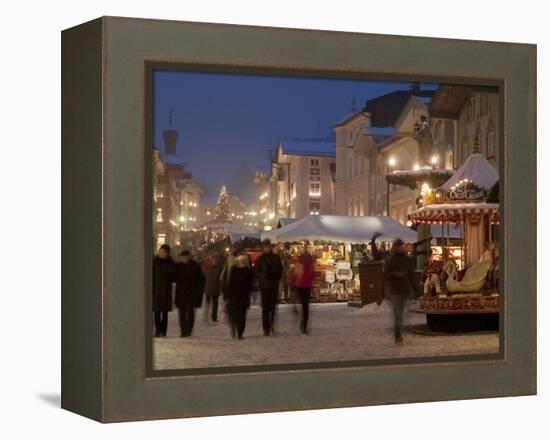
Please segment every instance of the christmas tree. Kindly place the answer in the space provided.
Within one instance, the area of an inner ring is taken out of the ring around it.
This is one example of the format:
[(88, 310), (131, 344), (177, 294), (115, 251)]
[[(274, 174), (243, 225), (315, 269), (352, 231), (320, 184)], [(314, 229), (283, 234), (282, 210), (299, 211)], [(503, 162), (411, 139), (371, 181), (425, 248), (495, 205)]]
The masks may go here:
[(225, 222), (229, 220), (230, 212), (230, 204), (229, 197), (226, 190), (226, 186), (222, 186), (218, 198), (216, 208), (216, 220), (221, 222)]

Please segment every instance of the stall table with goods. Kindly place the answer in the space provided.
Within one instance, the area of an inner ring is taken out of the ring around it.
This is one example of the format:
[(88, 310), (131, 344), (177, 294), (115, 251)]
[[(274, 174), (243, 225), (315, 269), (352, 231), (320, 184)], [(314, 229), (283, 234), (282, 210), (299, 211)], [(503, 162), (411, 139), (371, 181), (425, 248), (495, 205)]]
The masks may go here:
[(306, 245), (309, 251), (315, 258), (316, 267), (314, 284), (312, 290), (312, 302), (326, 302), (347, 301), (362, 303), (362, 279), (359, 275), (359, 264), (368, 245), (375, 233), (380, 233), (379, 244), (386, 247), (395, 239), (400, 238), (409, 244), (416, 240), (416, 232), (389, 217), (377, 216), (356, 217), (331, 215), (310, 215), (280, 228), (262, 233), (262, 239), (269, 239), (274, 243), (285, 243), (289, 251), (289, 271), (292, 272), (295, 259)]

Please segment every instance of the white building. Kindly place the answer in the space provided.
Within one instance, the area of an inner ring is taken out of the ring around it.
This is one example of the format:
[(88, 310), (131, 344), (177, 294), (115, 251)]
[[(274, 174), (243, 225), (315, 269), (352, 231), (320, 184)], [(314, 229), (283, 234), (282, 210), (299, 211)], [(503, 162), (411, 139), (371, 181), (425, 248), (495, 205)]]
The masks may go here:
[(274, 216), (276, 219), (284, 217), (295, 218), (301, 218), (310, 214), (333, 214), (335, 209), (334, 186), (336, 167), (335, 137), (320, 137), (308, 139), (284, 139), (280, 141), (274, 156), (271, 177), (275, 187), (273, 203)]

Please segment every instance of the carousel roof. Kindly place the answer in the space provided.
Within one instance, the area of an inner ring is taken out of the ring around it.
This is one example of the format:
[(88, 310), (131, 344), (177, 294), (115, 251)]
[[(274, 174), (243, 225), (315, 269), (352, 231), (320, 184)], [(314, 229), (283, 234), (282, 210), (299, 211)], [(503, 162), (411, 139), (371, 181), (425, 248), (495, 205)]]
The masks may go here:
[(472, 181), (487, 190), (491, 189), (493, 186), (499, 179), (498, 173), (485, 157), (485, 156), (479, 153), (472, 153), (463, 164), (441, 187), (442, 189), (447, 191), (460, 182), (466, 179)]
[(375, 232), (382, 232), (381, 241), (392, 241), (399, 238), (408, 243), (416, 242), (417, 238), (416, 232), (398, 222), (391, 217), (381, 216), (351, 216), (329, 215), (310, 215), (286, 226), (275, 230), (262, 232), (262, 239), (269, 239), (274, 242), (290, 242), (306, 240), (315, 241), (327, 241), (353, 243), (368, 243)]
[(454, 223), (461, 223), (465, 214), (472, 214), (489, 215), (496, 224), (499, 220), (499, 205), (495, 203), (479, 202), (475, 203), (469, 202), (464, 203), (449, 203), (433, 204), (425, 206), (413, 212), (408, 215), (409, 219), (416, 223), (425, 224)]

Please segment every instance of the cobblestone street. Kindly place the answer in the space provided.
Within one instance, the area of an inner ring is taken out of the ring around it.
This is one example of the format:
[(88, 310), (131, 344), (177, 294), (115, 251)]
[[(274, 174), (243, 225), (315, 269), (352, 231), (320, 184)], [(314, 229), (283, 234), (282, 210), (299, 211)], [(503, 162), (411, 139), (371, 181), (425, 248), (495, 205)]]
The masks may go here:
[(379, 359), (474, 354), (489, 354), (498, 352), (499, 340), (497, 333), (433, 335), (422, 334), (421, 330), (425, 321), (425, 316), (412, 313), (406, 314), (404, 346), (394, 346), (391, 328), (392, 318), (390, 305), (386, 302), (380, 306), (373, 304), (361, 309), (341, 304), (311, 304), (311, 333), (303, 336), (298, 330), (299, 314), (293, 312), (293, 305), (279, 305), (275, 337), (263, 337), (261, 325), (261, 311), (258, 305), (253, 305), (249, 311), (244, 340), (231, 340), (221, 302), (219, 320), (216, 324), (203, 322), (203, 309), (198, 309), (195, 326), (192, 337), (186, 338), (179, 337), (178, 319), (176, 311), (170, 313), (168, 337), (154, 339), (154, 369), (202, 368), (228, 366), (261, 365), (312, 362)]

